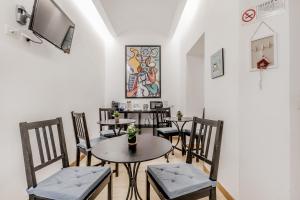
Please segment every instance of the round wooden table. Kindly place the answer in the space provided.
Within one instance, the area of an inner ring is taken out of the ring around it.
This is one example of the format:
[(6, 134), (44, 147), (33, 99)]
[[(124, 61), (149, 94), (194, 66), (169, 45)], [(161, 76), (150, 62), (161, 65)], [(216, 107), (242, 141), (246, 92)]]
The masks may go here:
[(147, 161), (153, 160), (161, 157), (169, 153), (172, 148), (172, 144), (167, 140), (163, 138), (150, 135), (137, 135), (137, 145), (135, 150), (129, 149), (128, 144), (128, 138), (125, 134), (124, 136), (122, 136), (103, 141), (97, 145), (92, 149), (92, 154), (97, 158), (101, 160), (109, 162), (116, 163), (124, 164), (128, 174), (129, 182), (129, 186), (127, 195), (126, 200), (131, 199), (135, 196), (135, 199), (142, 199), (139, 193), (137, 186), (137, 177), (139, 168), (141, 163)]
[[(100, 124), (106, 126), (113, 126), (114, 128), (112, 129), (115, 135), (115, 136), (119, 136), (122, 128), (130, 124), (132, 124), (136, 122), (136, 120), (132, 119), (119, 119), (119, 121), (117, 124), (115, 119), (108, 119), (110, 120), (106, 120), (98, 122), (98, 124)], [(116, 131), (117, 127), (119, 127), (118, 132)]]
[[(166, 117), (168, 118), (164, 118), (164, 120), (171, 122), (175, 125), (178, 131), (179, 135), (177, 143), (172, 147), (182, 151), (182, 155), (185, 155), (186, 153), (186, 138), (183, 130), (186, 123), (194, 121), (192, 117), (182, 117), (180, 120), (176, 117)], [(181, 137), (182, 149), (177, 148), (177, 146), (180, 140)], [(179, 123), (181, 123), (181, 127), (180, 125)]]

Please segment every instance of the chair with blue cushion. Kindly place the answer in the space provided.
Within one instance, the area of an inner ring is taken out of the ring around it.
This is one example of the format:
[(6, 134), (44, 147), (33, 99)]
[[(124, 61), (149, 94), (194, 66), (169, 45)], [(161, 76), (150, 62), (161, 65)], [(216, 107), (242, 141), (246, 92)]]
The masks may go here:
[(171, 112), (170, 108), (157, 108), (156, 111), (156, 128), (157, 136), (161, 136), (171, 141), (173, 136), (178, 136), (178, 129), (172, 127), (172, 123), (170, 121), (166, 121), (165, 118), (170, 117), (171, 117)]
[[(116, 127), (110, 126), (109, 126), (101, 124), (101, 121), (105, 121), (111, 119), (113, 119), (113, 114), (115, 110), (116, 109), (110, 108), (99, 108), (99, 119), (100, 119), (99, 123), (100, 127), (100, 135), (107, 138), (111, 138), (126, 134), (127, 133), (123, 130), (116, 129), (115, 132), (113, 129)], [(116, 133), (119, 133), (119, 135), (116, 135)]]
[(93, 147), (102, 141), (106, 139), (106, 138), (101, 136), (91, 139), (90, 140), (89, 136), (85, 114), (86, 113), (76, 113), (72, 110), (71, 114), (73, 125), (76, 143), (76, 166), (80, 166), (80, 154), (82, 153), (86, 155), (87, 157), (87, 166), (90, 166), (91, 164), (92, 152), (91, 154), (92, 147)]
[[(171, 117), (171, 109), (169, 108), (157, 108), (156, 111), (156, 135), (164, 138), (168, 140), (172, 143), (173, 137), (175, 136), (179, 136), (179, 133), (177, 128), (173, 128), (172, 125), (173, 124), (169, 121), (166, 121), (165, 118), (170, 117)], [(168, 163), (169, 161), (169, 154), (165, 156), (167, 160)], [(172, 153), (174, 156), (174, 150), (173, 148)]]
[[(108, 186), (108, 200), (112, 200), (112, 184), (111, 169), (107, 167), (70, 167), (68, 157), (64, 133), (62, 119), (60, 118), (50, 120), (28, 123), (26, 122), (20, 123), (20, 129), (26, 175), (28, 188), (27, 190), (30, 200), (90, 200), (95, 199), (104, 187)], [(37, 171), (40, 171), (46, 167), (59, 161), (62, 161), (62, 169), (49, 177), (37, 183)]]
[[(201, 148), (200, 143), (200, 142), (202, 138), (200, 138), (196, 140), (196, 148), (198, 152), (200, 148)], [(185, 129), (184, 132), (184, 137), (188, 136), (189, 138), (191, 135), (191, 130), (189, 130)], [(197, 133), (196, 136), (197, 137), (203, 137), (203, 130), (202, 130), (198, 129), (196, 133)], [(205, 108), (203, 108), (202, 115), (202, 119), (205, 119)], [(199, 158), (196, 158), (196, 161), (199, 162)], [(185, 141), (187, 141), (186, 138)], [(201, 128), (203, 129), (203, 127)]]
[[(191, 137), (188, 149), (188, 153), (186, 163), (174, 164), (158, 165), (148, 166), (146, 171), (147, 181), (146, 194), (147, 200), (150, 200), (150, 184), (158, 195), (160, 199), (167, 200), (171, 199), (176, 200), (194, 200), (207, 197), (211, 200), (216, 200), (216, 189), (218, 172), (220, 153), (223, 128), (223, 121), (215, 121), (194, 117)], [(208, 175), (204, 173), (192, 165), (193, 156), (194, 157), (198, 158), (210, 166), (210, 174)], [(199, 149), (195, 148), (195, 144), (198, 141), (203, 146)], [(196, 132), (199, 131), (202, 130), (203, 137), (195, 137), (201, 134)], [(210, 144), (212, 140), (214, 144)]]
[[(80, 166), (80, 154), (82, 153), (86, 155), (87, 157), (87, 166), (91, 166), (91, 161), (92, 155), (91, 151), (94, 146), (98, 144), (102, 141), (108, 139), (108, 138), (101, 135), (95, 138), (91, 139), (90, 140), (89, 136), (85, 114), (86, 113), (79, 113), (71, 112), (74, 130), (76, 142), (76, 149), (77, 147), (76, 156), (76, 166)], [(112, 172), (116, 173), (116, 175), (118, 178), (119, 168), (118, 164), (115, 164), (116, 166), (114, 171)], [(106, 163), (102, 161), (100, 164), (96, 164), (96, 166), (103, 165)]]

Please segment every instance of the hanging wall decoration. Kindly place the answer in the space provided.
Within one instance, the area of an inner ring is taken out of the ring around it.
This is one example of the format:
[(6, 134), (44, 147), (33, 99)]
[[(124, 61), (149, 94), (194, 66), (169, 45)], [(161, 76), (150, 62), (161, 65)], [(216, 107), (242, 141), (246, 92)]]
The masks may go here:
[(161, 46), (157, 45), (156, 46), (152, 45), (126, 45), (125, 48), (125, 94), (126, 98), (161, 98)]
[(262, 90), (263, 71), (276, 67), (277, 56), (276, 35), (275, 31), (267, 24), (265, 22), (261, 22), (251, 38), (251, 71), (259, 71), (260, 73), (260, 77), (259, 86)]
[(219, 77), (224, 75), (224, 50), (223, 48), (217, 52), (213, 55), (211, 57), (211, 73), (212, 79)]

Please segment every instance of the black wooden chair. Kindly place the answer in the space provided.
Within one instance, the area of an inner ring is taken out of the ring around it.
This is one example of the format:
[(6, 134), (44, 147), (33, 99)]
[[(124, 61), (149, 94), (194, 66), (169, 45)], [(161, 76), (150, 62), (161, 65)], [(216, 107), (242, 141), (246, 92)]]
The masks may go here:
[[(99, 108), (99, 114), (100, 124), (99, 122), (100, 128), (100, 135), (105, 137), (110, 138), (126, 134), (126, 132), (122, 130), (117, 130), (113, 131), (113, 129), (116, 127), (110, 126), (109, 126), (101, 124), (101, 121), (110, 120), (108, 119), (113, 119), (113, 114), (115, 110), (116, 109), (110, 108)], [(116, 133), (121, 133), (118, 135), (116, 135)]]
[[(25, 167), (28, 189), (29, 200), (48, 200), (58, 199), (62, 200), (79, 199), (77, 200), (95, 199), (107, 184), (108, 186), (108, 199), (112, 200), (112, 180), (110, 167), (69, 167), (69, 163), (62, 121), (62, 119), (60, 118), (50, 120), (28, 123), (26, 122), (20, 123), (20, 129)], [(38, 183), (36, 179), (36, 172), (60, 160), (62, 161), (62, 169), (53, 175)], [(37, 155), (35, 157), (35, 151)]]
[[(89, 136), (85, 114), (86, 113), (79, 113), (71, 112), (74, 130), (76, 142), (77, 151), (76, 152), (76, 166), (79, 166), (80, 162), (80, 153), (86, 154), (87, 158), (87, 166), (91, 166), (91, 161), (92, 155), (91, 151), (93, 147), (102, 141), (108, 138), (101, 135), (98, 137), (91, 139), (90, 140)], [(117, 174), (115, 175), (118, 176), (119, 172), (119, 167), (117, 163), (115, 169), (113, 172)], [(96, 165), (96, 166), (103, 165), (106, 163), (102, 161), (101, 163)]]
[[(168, 140), (172, 143), (174, 135), (175, 136), (179, 136), (179, 133), (177, 128), (173, 128), (172, 126), (172, 122), (164, 120), (166, 119), (164, 118), (171, 117), (171, 109), (169, 108), (157, 108), (156, 111), (156, 118), (155, 116), (156, 122), (156, 135), (160, 137), (162, 137)], [(169, 153), (168, 155), (164, 155), (167, 160), (168, 163), (169, 161)], [(172, 153), (174, 156), (174, 150), (173, 148)]]
[(87, 166), (91, 166), (91, 162), (92, 154), (91, 152), (92, 148), (100, 142), (106, 139), (106, 138), (101, 136), (96, 138), (90, 139), (89, 136), (86, 119), (85, 114), (86, 113), (75, 113), (73, 110), (71, 113), (76, 143), (76, 166), (80, 166), (80, 154), (82, 153), (87, 156)]
[[(147, 200), (150, 200), (150, 184), (158, 195), (160, 199), (187, 200), (194, 200), (207, 197), (211, 200), (216, 200), (216, 189), (218, 172), (223, 126), (223, 121), (214, 121), (195, 117), (193, 123), (192, 131), (186, 163), (167, 165), (169, 164), (164, 165), (148, 166), (146, 173), (147, 180), (146, 189), (147, 187), (146, 194)], [(200, 159), (205, 163), (211, 166), (209, 177), (204, 173), (193, 166), (192, 162), (194, 156)], [(194, 147), (196, 140), (200, 140), (201, 146), (197, 154)], [(196, 137), (197, 130), (203, 130), (203, 137)], [(212, 146), (210, 141), (214, 139), (214, 143)], [(213, 148), (211, 153), (210, 149), (211, 145)]]
[(170, 108), (157, 108), (156, 111), (156, 128), (157, 136), (160, 136), (165, 138), (171, 141), (172, 143), (172, 138), (173, 136), (177, 136), (179, 135), (178, 130), (177, 128), (173, 128), (172, 125), (173, 124), (169, 121), (166, 121), (165, 118), (170, 117), (171, 117), (171, 112)]
[[(195, 138), (196, 136), (196, 138), (200, 137), (203, 137), (203, 127), (200, 127), (199, 126), (199, 130), (197, 130)], [(200, 144), (201, 139), (202, 138), (196, 140), (196, 151), (198, 152), (201, 147)], [(193, 131), (186, 129), (184, 131), (184, 137), (186, 137), (188, 136), (189, 137), (191, 136), (191, 132)], [(205, 119), (205, 108), (203, 108), (202, 115), (202, 119)], [(196, 158), (196, 161), (199, 162), (199, 158)], [(202, 128), (202, 130), (200, 130), (200, 128)], [(185, 141), (187, 141), (186, 138), (185, 139)], [(186, 144), (185, 145), (186, 147)]]

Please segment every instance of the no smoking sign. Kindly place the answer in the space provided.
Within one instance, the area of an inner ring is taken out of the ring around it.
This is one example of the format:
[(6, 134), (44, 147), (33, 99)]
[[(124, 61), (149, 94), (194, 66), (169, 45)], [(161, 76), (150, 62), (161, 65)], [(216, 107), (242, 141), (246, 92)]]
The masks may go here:
[(244, 23), (248, 23), (254, 21), (256, 18), (257, 14), (255, 9), (249, 9), (245, 10), (242, 14), (242, 20)]

